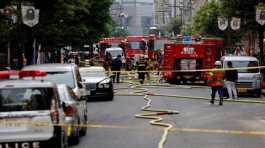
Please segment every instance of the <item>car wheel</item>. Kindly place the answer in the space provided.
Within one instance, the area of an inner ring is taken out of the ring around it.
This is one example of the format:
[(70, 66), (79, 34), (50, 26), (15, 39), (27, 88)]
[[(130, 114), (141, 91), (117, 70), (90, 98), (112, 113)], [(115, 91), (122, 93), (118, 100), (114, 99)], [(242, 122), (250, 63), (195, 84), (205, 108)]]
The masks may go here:
[(55, 127), (56, 129), (55, 128), (56, 132), (54, 142), (51, 146), (52, 147), (56, 146), (54, 147), (58, 148), (68, 148), (68, 141), (66, 133), (62, 127)]
[(108, 97), (108, 100), (112, 101), (114, 98), (114, 92), (112, 91)]
[[(84, 115), (84, 117), (85, 123), (84, 121), (83, 126), (80, 131), (79, 135), (81, 136), (85, 136), (87, 132), (87, 126), (86, 128), (87, 120), (87, 115)], [(87, 113), (86, 112), (86, 114), (87, 114)]]
[(254, 94), (255, 97), (260, 98), (261, 96), (261, 90), (259, 89), (260, 90), (256, 90), (256, 92)]
[(76, 126), (73, 130), (72, 136), (70, 137), (69, 137), (68, 141), (71, 145), (75, 145), (79, 144), (80, 138), (80, 134), (79, 136), (80, 132), (79, 134), (79, 128), (77, 127)]

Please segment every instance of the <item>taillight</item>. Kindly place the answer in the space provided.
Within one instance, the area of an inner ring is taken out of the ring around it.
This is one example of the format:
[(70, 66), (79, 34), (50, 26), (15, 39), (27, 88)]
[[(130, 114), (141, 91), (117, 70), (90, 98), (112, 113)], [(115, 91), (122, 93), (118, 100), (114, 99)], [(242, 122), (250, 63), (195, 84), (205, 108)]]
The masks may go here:
[(50, 113), (51, 119), (53, 124), (58, 124), (59, 122), (59, 112), (57, 111), (53, 111)]
[(75, 113), (75, 109), (71, 106), (67, 106), (67, 108), (66, 106), (64, 110), (65, 116), (71, 116)]
[(57, 101), (53, 100), (52, 99), (51, 104), (50, 116), (53, 124), (58, 124), (59, 122), (59, 110), (58, 112), (56, 102)]

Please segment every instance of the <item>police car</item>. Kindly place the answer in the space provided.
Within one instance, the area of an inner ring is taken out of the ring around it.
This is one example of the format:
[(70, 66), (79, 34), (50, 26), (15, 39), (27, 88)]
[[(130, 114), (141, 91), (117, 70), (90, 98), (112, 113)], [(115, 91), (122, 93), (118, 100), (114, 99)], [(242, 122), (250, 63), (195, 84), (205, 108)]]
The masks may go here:
[[(18, 79), (14, 80), (10, 80), (10, 77), (13, 77), (10, 72), (4, 71), (0, 73), (0, 148), (38, 148), (47, 147), (66, 148), (68, 147), (66, 131), (64, 127), (58, 125), (64, 124), (65, 116), (60, 102), (58, 96), (57, 88), (56, 84), (49, 82), (45, 82), (33, 80), (24, 80)], [(46, 75), (46, 72), (36, 71), (21, 71), (17, 73), (19, 78), (26, 77), (41, 77)]]

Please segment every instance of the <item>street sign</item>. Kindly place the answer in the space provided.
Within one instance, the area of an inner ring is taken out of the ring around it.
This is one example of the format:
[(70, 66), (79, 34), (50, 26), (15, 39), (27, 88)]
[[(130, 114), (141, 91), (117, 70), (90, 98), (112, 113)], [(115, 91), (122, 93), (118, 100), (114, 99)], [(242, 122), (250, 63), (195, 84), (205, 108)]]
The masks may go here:
[(192, 43), (192, 39), (191, 36), (183, 36), (183, 44), (191, 44)]
[(223, 31), (227, 29), (228, 25), (228, 19), (225, 17), (218, 17), (218, 25), (219, 29)]
[(32, 27), (36, 25), (37, 23), (38, 25), (39, 19), (39, 11), (37, 8), (36, 10), (34, 6), (22, 6), (22, 19), (24, 24), (30, 27)]
[(256, 20), (259, 24), (263, 26), (265, 23), (265, 10), (259, 9), (257, 7), (256, 14)]
[(231, 28), (232, 30), (236, 30), (240, 29), (240, 23), (241, 25), (240, 21), (241, 23), (241, 19), (236, 17), (232, 17), (232, 19), (230, 23)]

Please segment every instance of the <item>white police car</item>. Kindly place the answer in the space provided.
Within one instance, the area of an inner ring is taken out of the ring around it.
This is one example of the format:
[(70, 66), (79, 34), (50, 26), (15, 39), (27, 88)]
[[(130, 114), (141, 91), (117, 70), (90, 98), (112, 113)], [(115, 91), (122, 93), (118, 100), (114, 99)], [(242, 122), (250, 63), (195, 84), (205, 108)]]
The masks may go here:
[[(66, 148), (68, 147), (66, 131), (64, 126), (58, 126), (64, 123), (65, 118), (63, 110), (58, 97), (57, 87), (55, 83), (49, 82), (44, 82), (33, 80), (2, 80), (10, 77), (10, 72), (5, 71), (0, 73), (0, 148), (39, 148), (46, 147)], [(18, 73), (19, 77), (33, 77), (46, 76), (45, 72), (37, 71), (20, 71)]]

